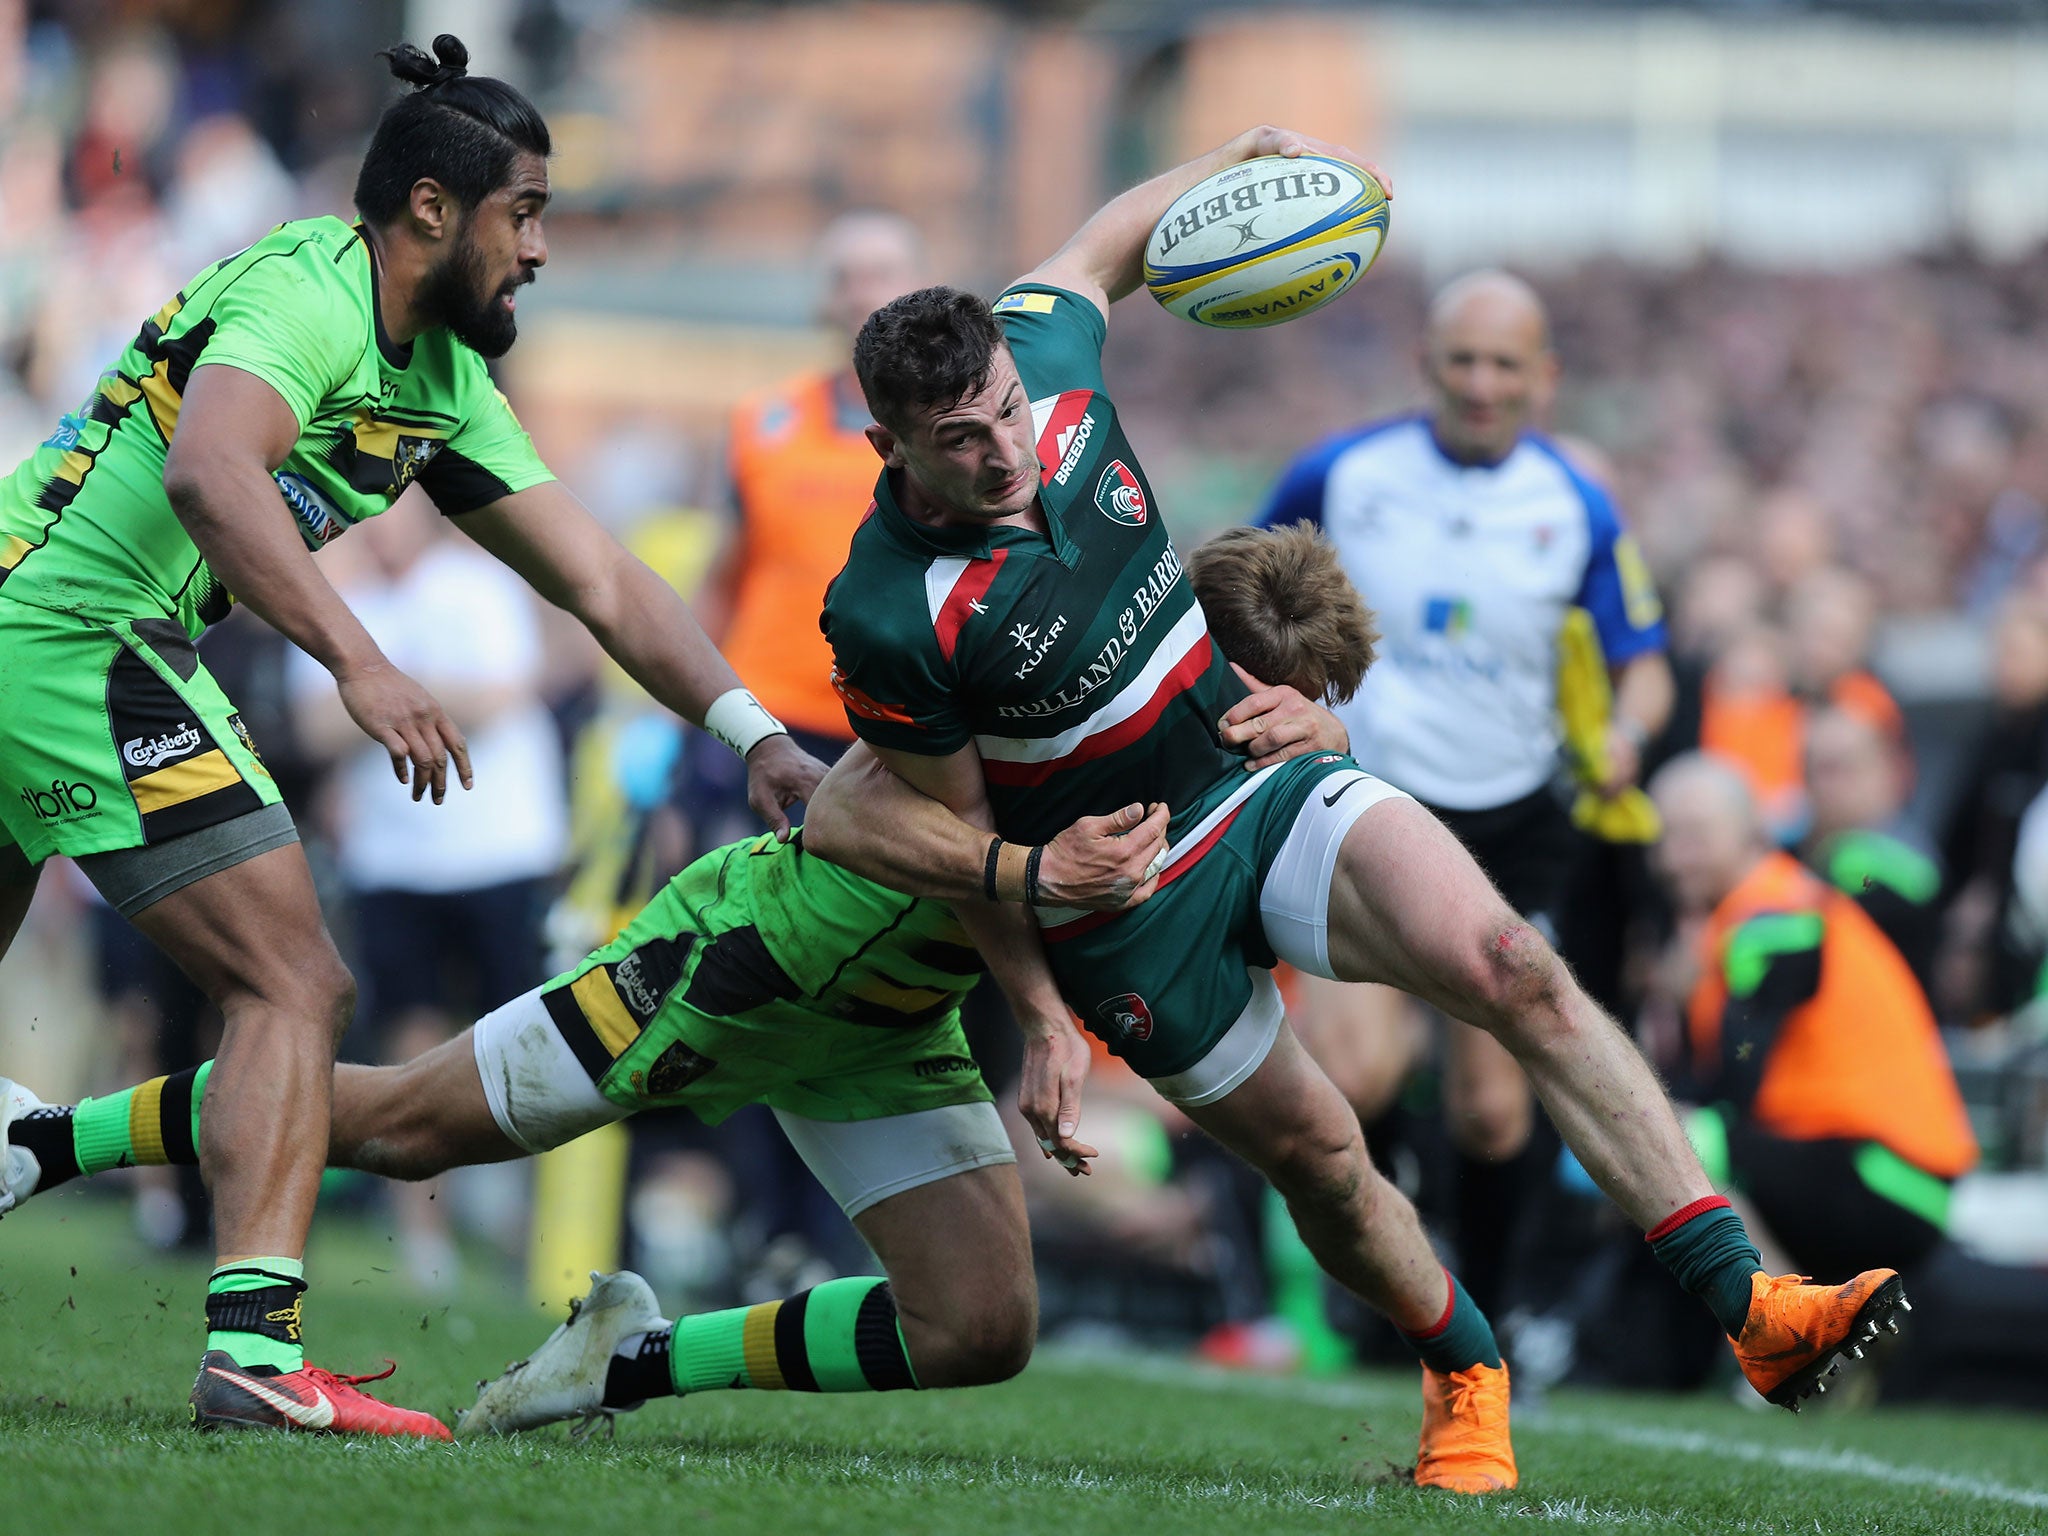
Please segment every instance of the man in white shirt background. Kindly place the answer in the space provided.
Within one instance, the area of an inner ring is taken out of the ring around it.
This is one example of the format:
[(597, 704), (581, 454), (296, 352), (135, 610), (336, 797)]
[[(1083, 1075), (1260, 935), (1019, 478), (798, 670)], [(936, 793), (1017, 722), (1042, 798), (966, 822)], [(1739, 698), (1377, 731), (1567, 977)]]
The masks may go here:
[[(1569, 816), (1556, 711), (1560, 632), (1572, 607), (1588, 610), (1615, 687), (1603, 792), (1614, 793), (1637, 780), (1643, 744), (1666, 723), (1673, 691), (1658, 597), (1608, 495), (1551, 439), (1531, 429), (1551, 405), (1559, 374), (1542, 302), (1526, 283), (1500, 271), (1478, 271), (1446, 284), (1430, 306), (1422, 363), (1431, 397), (1427, 411), (1346, 431), (1307, 450), (1288, 467), (1258, 521), (1265, 526), (1308, 520), (1324, 528), (1383, 631), (1379, 657), (1355, 699), (1340, 709), (1360, 765), (1428, 804), (1458, 835), (1522, 915), (1555, 940), (1582, 841)], [(1508, 1052), (1484, 1032), (1446, 1019), (1444, 1101), (1458, 1165), (1454, 1204), (1461, 1273), (1478, 1304), (1500, 1317), (1513, 1305), (1503, 1291), (1519, 1208), (1539, 1157), (1531, 1092)], [(1389, 1029), (1387, 993), (1303, 978), (1302, 1007), (1317, 1034)], [(1399, 1082), (1360, 1083), (1354, 1101), (1385, 1104)], [(1362, 1052), (1372, 1071), (1406, 1070), (1397, 1052)]]
[[(412, 798), (391, 773), (388, 754), (354, 728), (324, 667), (294, 651), (288, 676), (301, 743), (311, 755), (335, 760), (325, 803), (337, 870), (347, 892), (366, 1021), (381, 1059), (402, 1063), (454, 1035), (465, 1023), (546, 979), (542, 923), (566, 849), (568, 820), (563, 751), (555, 722), (542, 697), (543, 653), (540, 615), (530, 590), (505, 566), (452, 532), (423, 500), (367, 521), (324, 559), (339, 591), (392, 663), (433, 691), (468, 739), (475, 787), (438, 805)], [(408, 1273), (421, 1289), (445, 1295), (460, 1278), (438, 1182), (390, 1186)]]

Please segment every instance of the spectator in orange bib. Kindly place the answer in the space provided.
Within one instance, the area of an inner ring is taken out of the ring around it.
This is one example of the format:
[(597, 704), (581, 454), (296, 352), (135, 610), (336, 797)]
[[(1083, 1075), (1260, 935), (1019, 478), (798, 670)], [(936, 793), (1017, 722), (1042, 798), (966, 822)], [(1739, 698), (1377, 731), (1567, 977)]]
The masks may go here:
[(1650, 784), (1665, 830), (1653, 857), (1689, 936), (1693, 974), (1686, 1010), (1679, 1094), (1701, 1105), (1688, 1126), (1713, 1183), (1740, 1191), (1756, 1212), (1750, 1229), (1774, 1234), (1796, 1267), (1819, 1272), (1856, 1266), (1881, 1253), (1908, 1267), (1932, 1251), (1945, 1231), (1951, 1183), (1975, 1163), (1978, 1150), (1926, 995), (1895, 947), (1855, 902), (1773, 847), (1743, 775), (1732, 765), (1696, 752), (1669, 763)]
[[(759, 698), (815, 756), (831, 763), (852, 739), (842, 702), (830, 683), (831, 655), (818, 624), (825, 590), (845, 562), (850, 540), (871, 500), (875, 458), (864, 432), (872, 420), (849, 362), (838, 368), (799, 375), (742, 400), (733, 413), (727, 451), (734, 519), (706, 586), (706, 620)], [(928, 280), (923, 242), (910, 222), (890, 212), (860, 210), (840, 215), (821, 235), (817, 254), (826, 280), (819, 317), (838, 340), (835, 356), (850, 359), (852, 340), (871, 311)], [(701, 847), (718, 845), (758, 831), (738, 779), (713, 754), (702, 754), (689, 800)]]

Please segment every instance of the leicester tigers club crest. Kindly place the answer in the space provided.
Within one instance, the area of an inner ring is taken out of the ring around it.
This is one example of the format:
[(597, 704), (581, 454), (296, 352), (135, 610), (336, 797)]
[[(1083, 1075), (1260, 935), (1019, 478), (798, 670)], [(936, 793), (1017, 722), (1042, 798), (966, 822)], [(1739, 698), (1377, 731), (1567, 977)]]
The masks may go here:
[(1148, 1005), (1138, 993), (1127, 993), (1112, 998), (1098, 1005), (1095, 1011), (1096, 1020), (1101, 1027), (1098, 1031), (1105, 1039), (1121, 1038), (1127, 1041), (1143, 1042), (1150, 1039), (1154, 1029), (1154, 1021)]
[(1147, 506), (1144, 493), (1132, 471), (1120, 460), (1114, 460), (1105, 468), (1094, 495), (1097, 506), (1115, 522), (1132, 527), (1144, 526), (1147, 518)]

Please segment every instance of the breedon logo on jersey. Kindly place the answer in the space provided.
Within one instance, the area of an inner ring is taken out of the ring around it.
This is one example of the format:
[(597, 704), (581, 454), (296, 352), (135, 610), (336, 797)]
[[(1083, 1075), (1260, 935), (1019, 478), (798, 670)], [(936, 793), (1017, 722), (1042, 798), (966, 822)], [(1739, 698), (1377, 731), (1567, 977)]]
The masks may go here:
[(1103, 1031), (1111, 1031), (1127, 1040), (1140, 1042), (1150, 1040), (1154, 1030), (1154, 1021), (1148, 1005), (1139, 993), (1127, 993), (1112, 998), (1097, 1006), (1095, 1016)]
[(1147, 505), (1143, 491), (1131, 470), (1119, 459), (1111, 462), (1099, 480), (1095, 494), (1095, 502), (1100, 509), (1115, 522), (1132, 527), (1144, 526), (1147, 516)]
[(128, 740), (122, 744), (122, 755), (125, 762), (136, 768), (154, 769), (166, 763), (187, 756), (207, 739), (196, 726), (181, 721), (179, 730)]

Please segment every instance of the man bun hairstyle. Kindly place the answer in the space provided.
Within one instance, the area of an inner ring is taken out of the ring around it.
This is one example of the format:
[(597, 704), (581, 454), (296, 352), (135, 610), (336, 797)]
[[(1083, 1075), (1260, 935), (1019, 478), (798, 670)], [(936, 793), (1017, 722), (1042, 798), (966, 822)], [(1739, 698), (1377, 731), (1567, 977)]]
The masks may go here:
[(383, 110), (360, 170), (353, 199), (359, 212), (373, 227), (387, 224), (406, 210), (414, 184), (425, 178), (438, 182), (465, 208), (472, 207), (510, 180), (516, 157), (522, 152), (547, 157), (552, 140), (542, 115), (522, 93), (502, 80), (468, 74), (469, 52), (457, 37), (444, 33), (433, 40), (433, 56), (406, 42), (381, 52), (395, 77), (415, 87)]
[(853, 364), (869, 408), (877, 422), (900, 435), (916, 411), (951, 407), (987, 386), (1003, 336), (987, 302), (972, 293), (937, 285), (900, 296), (869, 316), (856, 337)]
[(1223, 654), (1267, 685), (1290, 685), (1312, 700), (1342, 703), (1354, 696), (1375, 656), (1378, 636), (1374, 620), (1346, 574), (1332, 542), (1313, 524), (1298, 523), (1273, 529), (1231, 528), (1195, 549), (1186, 562), (1191, 585)]

